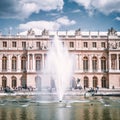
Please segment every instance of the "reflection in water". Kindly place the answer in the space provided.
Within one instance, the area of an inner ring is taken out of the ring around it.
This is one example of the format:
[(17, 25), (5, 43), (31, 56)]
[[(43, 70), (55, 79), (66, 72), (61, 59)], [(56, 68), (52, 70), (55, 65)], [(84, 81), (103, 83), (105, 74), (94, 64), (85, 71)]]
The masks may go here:
[(84, 120), (90, 120), (89, 111), (88, 107), (87, 109), (86, 107), (84, 110)]
[(103, 120), (111, 120), (109, 109), (110, 111), (110, 109), (106, 107), (103, 109), (103, 115), (102, 113), (103, 117)]
[[(85, 103), (71, 103), (71, 107), (65, 107), (64, 105), (60, 105), (63, 103), (43, 103), (45, 104), (30, 103), (30, 105), (25, 107), (23, 107), (19, 105), (11, 103), (10, 102), (5, 105), (0, 105), (0, 120), (119, 120), (120, 116), (120, 107), (119, 98), (116, 100), (109, 100), (109, 102), (110, 106), (103, 106), (105, 105), (98, 100), (97, 99), (93, 101)], [(103, 99), (104, 102), (107, 102), (105, 101), (107, 100)]]
[[(93, 107), (93, 116), (92, 116), (93, 117), (92, 120), (98, 120), (98, 117), (101, 117), (99, 116), (97, 104), (95, 107)], [(99, 119), (100, 119), (100, 118)]]

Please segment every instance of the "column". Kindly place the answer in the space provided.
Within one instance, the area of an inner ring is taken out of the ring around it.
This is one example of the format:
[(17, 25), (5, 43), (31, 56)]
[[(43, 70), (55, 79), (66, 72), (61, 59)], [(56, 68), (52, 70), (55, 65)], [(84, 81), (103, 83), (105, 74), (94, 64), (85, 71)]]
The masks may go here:
[(101, 72), (101, 56), (98, 56), (98, 72)]
[(20, 72), (21, 70), (21, 62), (20, 55), (17, 55), (17, 71)]
[(82, 60), (83, 56), (81, 55), (79, 55), (79, 59), (80, 63), (79, 66), (80, 64), (80, 71), (83, 72), (83, 58)]
[(117, 54), (117, 71), (119, 71), (119, 54)]
[(35, 55), (33, 53), (33, 61), (32, 59), (33, 63), (33, 71), (35, 71)]
[(6, 55), (8, 56), (7, 59), (8, 59), (7, 62), (7, 71), (9, 71), (10, 73), (11, 69), (11, 62), (12, 64), (11, 60), (12, 62), (11, 55), (10, 54)]
[(110, 72), (111, 70), (111, 54), (109, 54), (109, 62), (108, 60), (109, 64), (108, 62), (109, 66), (108, 68)]
[(89, 72), (92, 72), (92, 55), (90, 55), (89, 58)]
[(78, 71), (80, 71), (80, 66), (81, 68), (80, 63), (80, 54), (78, 54)]
[(78, 71), (78, 54), (75, 54), (75, 59), (76, 57), (75, 62), (76, 60), (75, 65), (75, 71)]
[(30, 61), (30, 58), (28, 53), (27, 58), (27, 70), (29, 73), (29, 67), (30, 63), (29, 65)]
[(44, 52), (42, 55), (42, 68), (44, 69), (45, 58), (44, 57)]
[(78, 68), (80, 72), (82, 71), (82, 67), (80, 66), (82, 66), (81, 55), (79, 53), (79, 64)]
[(29, 54), (29, 71), (32, 71), (33, 69), (33, 61), (32, 63), (33, 55), (31, 54)]
[(2, 70), (2, 55), (0, 55), (0, 73)]

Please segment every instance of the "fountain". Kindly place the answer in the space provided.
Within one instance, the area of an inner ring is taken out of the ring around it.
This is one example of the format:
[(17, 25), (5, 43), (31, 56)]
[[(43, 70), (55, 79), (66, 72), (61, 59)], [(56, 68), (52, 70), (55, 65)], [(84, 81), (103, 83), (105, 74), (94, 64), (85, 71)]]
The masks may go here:
[(72, 57), (68, 52), (67, 48), (62, 44), (62, 40), (61, 42), (56, 34), (53, 40), (52, 39), (52, 43), (51, 47), (48, 52), (45, 65), (45, 69), (43, 71), (44, 74), (42, 75), (44, 76), (43, 79), (49, 80), (53, 80), (55, 84), (55, 86), (57, 93), (58, 98), (60, 102), (62, 101), (64, 94), (65, 90), (68, 89), (69, 89), (70, 83), (71, 78), (73, 73), (73, 61)]

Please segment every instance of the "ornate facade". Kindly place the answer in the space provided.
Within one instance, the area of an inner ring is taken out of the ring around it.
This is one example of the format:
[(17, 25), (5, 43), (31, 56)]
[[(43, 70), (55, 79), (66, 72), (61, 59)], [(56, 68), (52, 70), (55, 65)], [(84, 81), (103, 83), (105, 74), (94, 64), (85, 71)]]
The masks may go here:
[[(79, 79), (82, 87), (91, 88), (91, 87), (108, 88), (120, 88), (120, 32), (115, 31), (112, 27), (111, 29), (110, 29), (106, 32), (86, 32), (82, 31), (79, 29), (75, 31), (50, 31), (44, 30), (38, 34), (36, 34), (31, 28), (26, 35), (13, 35), (15, 36), (10, 35), (4, 36), (5, 35), (0, 35), (0, 87), (4, 88), (4, 87), (8, 86), (13, 89), (20, 86), (24, 87), (27, 86), (31, 86), (35, 88), (36, 88), (37, 84), (37, 79), (42, 86), (43, 82), (45, 82), (41, 80), (42, 69), (44, 68), (45, 63), (45, 59), (50, 46), (51, 46), (51, 42), (55, 34), (57, 34), (64, 45), (67, 46), (68, 50), (70, 54), (74, 54), (75, 62), (75, 69), (74, 74), (72, 79), (72, 83), (78, 80)], [(51, 84), (52, 83), (48, 82), (47, 84), (50, 88)], [(72, 84), (71, 87), (74, 87), (74, 84)]]

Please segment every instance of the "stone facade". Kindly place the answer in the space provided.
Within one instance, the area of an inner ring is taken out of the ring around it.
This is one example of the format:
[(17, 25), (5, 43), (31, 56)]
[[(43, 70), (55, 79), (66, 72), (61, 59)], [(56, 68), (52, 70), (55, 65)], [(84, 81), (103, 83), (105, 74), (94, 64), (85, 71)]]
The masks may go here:
[[(106, 88), (120, 88), (120, 32), (115, 31), (112, 27), (111, 29), (110, 29), (106, 32), (90, 32), (92, 31), (86, 32), (82, 31), (79, 29), (75, 31), (50, 31), (44, 30), (38, 34), (36, 34), (31, 28), (26, 35), (5, 35), (7, 36), (1, 35), (0, 38), (0, 86), (3, 88), (7, 86), (14, 89), (15, 88), (20, 86), (24, 87), (29, 86), (36, 88), (37, 84), (37, 79), (40, 83), (41, 85), (43, 81), (41, 79), (42, 70), (44, 67), (45, 63), (45, 59), (47, 55), (47, 51), (48, 51), (51, 45), (51, 42), (55, 34), (57, 34), (64, 45), (67, 46), (69, 52), (74, 55), (75, 61), (75, 69), (74, 74), (72, 80), (71, 80), (73, 84), (70, 86), (74, 88), (74, 82), (76, 83), (79, 78), (80, 82), (80, 86), (81, 85), (83, 89), (84, 87), (89, 88), (93, 87)], [(49, 80), (46, 84), (50, 87), (51, 85), (50, 81)]]

